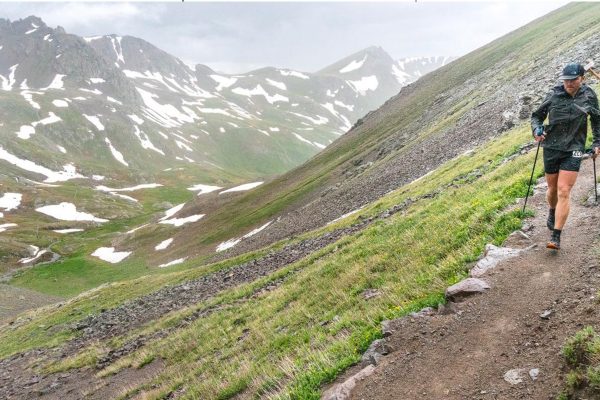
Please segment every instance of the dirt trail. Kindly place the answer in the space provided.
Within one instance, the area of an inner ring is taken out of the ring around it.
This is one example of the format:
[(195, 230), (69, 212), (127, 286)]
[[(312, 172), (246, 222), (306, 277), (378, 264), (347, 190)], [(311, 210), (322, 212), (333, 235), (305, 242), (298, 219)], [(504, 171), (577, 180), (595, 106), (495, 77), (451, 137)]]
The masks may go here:
[[(564, 365), (560, 352), (564, 340), (583, 327), (589, 325), (600, 328), (600, 308), (597, 303), (600, 286), (599, 218), (600, 208), (583, 206), (593, 189), (592, 161), (583, 161), (581, 173), (572, 193), (571, 213), (563, 234), (561, 251), (557, 252), (544, 248), (550, 234), (545, 225), (546, 209), (544, 188), (537, 190), (530, 203), (536, 214), (527, 233), (538, 247), (503, 263), (482, 277), (492, 287), (487, 292), (459, 303), (455, 314), (416, 318), (408, 317), (388, 340), (394, 351), (382, 359), (371, 376), (358, 383), (352, 393), (351, 399), (397, 399), (401, 400), (424, 399), (554, 399), (563, 387)], [(525, 378), (522, 383), (512, 385), (504, 380), (504, 374), (511, 369), (525, 369)], [(532, 369), (539, 369), (539, 376), (535, 381), (526, 374)], [(340, 382), (360, 369), (357, 365), (338, 380)], [(548, 318), (542, 318), (541, 314), (548, 310), (553, 311)]]

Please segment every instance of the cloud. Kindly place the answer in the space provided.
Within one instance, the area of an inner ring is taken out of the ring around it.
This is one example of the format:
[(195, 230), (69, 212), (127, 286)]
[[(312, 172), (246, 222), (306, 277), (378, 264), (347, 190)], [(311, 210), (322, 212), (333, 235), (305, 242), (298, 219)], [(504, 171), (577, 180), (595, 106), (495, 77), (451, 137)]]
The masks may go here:
[(15, 20), (32, 14), (39, 16), (50, 26), (62, 25), (68, 32), (83, 36), (114, 34), (136, 36), (187, 62), (205, 64), (217, 70), (236, 73), (265, 66), (285, 67), (307, 72), (316, 71), (370, 45), (382, 46), (393, 58), (440, 55), (459, 56), (473, 50), (566, 3), (562, 0), (557, 2), (381, 2), (376, 3), (354, 2), (315, 3), (311, 2), (219, 3), (194, 2), (176, 3), (2, 3), (1, 16)]

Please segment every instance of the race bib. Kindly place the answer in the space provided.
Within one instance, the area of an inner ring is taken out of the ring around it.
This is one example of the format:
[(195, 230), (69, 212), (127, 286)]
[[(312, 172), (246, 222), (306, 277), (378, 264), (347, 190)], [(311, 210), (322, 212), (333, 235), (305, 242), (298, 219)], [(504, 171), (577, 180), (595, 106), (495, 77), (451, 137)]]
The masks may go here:
[(577, 150), (572, 152), (572, 157), (575, 158), (582, 158), (583, 156), (583, 152), (581, 151), (577, 151)]

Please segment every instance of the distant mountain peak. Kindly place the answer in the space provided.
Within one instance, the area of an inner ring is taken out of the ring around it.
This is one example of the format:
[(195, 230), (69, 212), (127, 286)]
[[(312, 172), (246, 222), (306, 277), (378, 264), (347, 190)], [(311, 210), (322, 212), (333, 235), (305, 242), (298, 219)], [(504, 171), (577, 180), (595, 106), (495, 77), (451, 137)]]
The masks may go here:
[(40, 17), (32, 15), (25, 18), (14, 21), (7, 19), (0, 19), (0, 29), (7, 29), (15, 34), (30, 34), (34, 32), (39, 29), (46, 30), (49, 29)]

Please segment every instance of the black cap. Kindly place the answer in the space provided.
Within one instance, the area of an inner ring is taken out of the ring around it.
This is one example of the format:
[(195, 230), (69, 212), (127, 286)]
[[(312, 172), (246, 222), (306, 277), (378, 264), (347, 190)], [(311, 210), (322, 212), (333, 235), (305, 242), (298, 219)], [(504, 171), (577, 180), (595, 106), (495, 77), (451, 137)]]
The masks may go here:
[(575, 79), (580, 76), (583, 76), (585, 72), (584, 68), (581, 64), (577, 63), (570, 63), (565, 66), (562, 72), (562, 75), (558, 78), (561, 80), (568, 80)]

